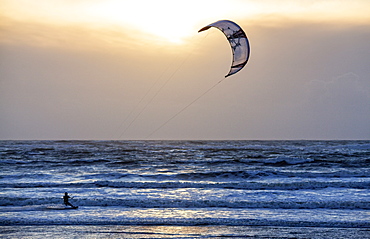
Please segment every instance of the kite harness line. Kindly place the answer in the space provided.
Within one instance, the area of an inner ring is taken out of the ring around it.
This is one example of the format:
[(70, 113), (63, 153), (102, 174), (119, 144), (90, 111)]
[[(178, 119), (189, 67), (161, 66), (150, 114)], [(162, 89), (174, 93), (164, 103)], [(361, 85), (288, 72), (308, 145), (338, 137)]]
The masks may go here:
[[(180, 58), (180, 62), (179, 64), (175, 69), (165, 81), (149, 100), (142, 108), (133, 118), (128, 124), (122, 132), (120, 133), (119, 138), (120, 139), (125, 135), (128, 130), (133, 124), (141, 115), (145, 110), (152, 102), (158, 95), (162, 90), (178, 72), (183, 65), (187, 62), (190, 57), (201, 45), (201, 44), (208, 35), (207, 33), (201, 40), (201, 41), (196, 44), (192, 51), (191, 51), (181, 60)], [(158, 76), (156, 80), (147, 91), (136, 105), (129, 113), (121, 124), (118, 130), (116, 131), (122, 131), (120, 130), (119, 130), (128, 120), (144, 101), (144, 100), (154, 88), (164, 76), (166, 72), (169, 72), (171, 68), (175, 61), (172, 61), (172, 63), (166, 67), (166, 69), (162, 71), (162, 73)], [(179, 59), (179, 56), (176, 56), (176, 59)]]
[(183, 112), (200, 99), (213, 89), (225, 79), (225, 78), (219, 81), (210, 88), (203, 93), (187, 105), (184, 107), (170, 118), (166, 121), (150, 134), (146, 137), (146, 139), (150, 138), (150, 137), (162, 128), (179, 115)]
[(250, 48), (249, 41), (244, 31), (239, 25), (234, 22), (227, 20), (220, 20), (201, 28), (198, 32), (206, 31), (212, 27), (216, 28), (223, 32), (229, 42), (233, 56), (233, 60), (229, 72), (225, 77), (225, 78), (219, 81), (179, 111), (166, 121), (150, 134), (148, 135), (146, 139), (150, 137), (179, 115), (213, 89), (218, 85), (225, 79), (230, 76), (240, 71), (247, 63), (249, 59), (250, 52)]

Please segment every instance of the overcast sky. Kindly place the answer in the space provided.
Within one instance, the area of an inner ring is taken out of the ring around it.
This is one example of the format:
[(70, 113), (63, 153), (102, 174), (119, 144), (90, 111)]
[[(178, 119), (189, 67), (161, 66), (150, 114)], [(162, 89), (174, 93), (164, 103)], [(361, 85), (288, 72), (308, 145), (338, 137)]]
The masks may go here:
[[(0, 0), (0, 139), (245, 139), (370, 139), (370, 0), (341, 1), (287, 0), (278, 1), (266, 0), (183, 1), (53, 0)], [(231, 64), (231, 50), (223, 34), (215, 28), (198, 34), (199, 28), (221, 19), (228, 19), (237, 22), (247, 34), (251, 45), (250, 60), (244, 69), (223, 81), (207, 93), (202, 95), (225, 77)]]

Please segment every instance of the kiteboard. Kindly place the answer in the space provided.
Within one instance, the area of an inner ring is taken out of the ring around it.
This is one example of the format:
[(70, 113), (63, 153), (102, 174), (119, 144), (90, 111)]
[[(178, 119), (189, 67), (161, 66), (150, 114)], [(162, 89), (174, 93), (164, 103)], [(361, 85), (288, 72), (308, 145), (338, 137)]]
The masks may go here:
[(74, 206), (76, 207), (67, 207), (63, 210), (70, 209), (78, 209), (78, 206)]
[(78, 209), (78, 206), (74, 206), (76, 207), (48, 207), (45, 209), (50, 210), (65, 210)]

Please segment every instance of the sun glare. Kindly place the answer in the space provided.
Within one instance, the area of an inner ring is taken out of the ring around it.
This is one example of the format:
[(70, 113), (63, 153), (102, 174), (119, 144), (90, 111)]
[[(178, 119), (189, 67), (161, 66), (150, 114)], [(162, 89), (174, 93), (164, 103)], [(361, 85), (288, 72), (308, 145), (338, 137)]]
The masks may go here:
[(0, 13), (21, 22), (34, 23), (42, 25), (52, 26), (66, 28), (73, 26), (89, 29), (107, 30), (113, 32), (121, 28), (124, 34), (130, 33), (129, 38), (147, 44), (169, 44), (167, 43), (180, 44), (185, 43), (187, 38), (191, 38), (196, 35), (198, 30), (205, 25), (221, 19), (228, 19), (235, 20), (239, 17), (245, 18), (251, 13), (253, 4), (247, 0), (188, 0), (184, 1), (162, 0), (91, 0), (93, 1), (79, 0), (74, 1), (66, 0), (40, 0), (36, 1), (30, 0), (3, 0), (3, 6), (8, 10)]
[[(336, 0), (320, 1), (300, 1), (282, 0), (278, 2), (271, 0), (258, 1), (254, 0), (185, 0), (181, 1), (167, 0), (78, 0), (74, 1), (66, 0), (34, 0), (0, 0), (4, 9), (0, 14), (22, 22), (43, 24), (57, 27), (75, 25), (89, 29), (91, 26), (109, 30), (117, 26), (123, 30), (125, 34), (130, 32), (130, 38), (147, 44), (168, 43), (180, 44), (186, 42), (186, 39), (196, 35), (198, 30), (205, 25), (223, 19), (227, 19), (236, 21), (250, 19), (271, 24), (278, 19), (294, 18), (302, 20), (322, 20), (329, 19), (337, 21), (342, 20), (349, 21), (360, 20), (368, 22), (369, 18), (368, 11), (370, 4), (362, 0), (351, 1), (351, 4)], [(271, 16), (278, 16), (272, 19)]]
[(146, 1), (142, 0), (134, 1), (126, 1), (113, 0), (89, 7), (90, 13), (114, 24), (119, 24), (131, 27), (138, 31), (155, 36), (159, 40), (175, 43), (182, 43), (184, 39), (195, 34), (203, 24), (218, 20), (218, 17), (225, 15), (228, 10), (225, 4), (221, 4), (220, 1), (196, 1), (192, 0), (184, 1), (160, 0), (154, 1)]

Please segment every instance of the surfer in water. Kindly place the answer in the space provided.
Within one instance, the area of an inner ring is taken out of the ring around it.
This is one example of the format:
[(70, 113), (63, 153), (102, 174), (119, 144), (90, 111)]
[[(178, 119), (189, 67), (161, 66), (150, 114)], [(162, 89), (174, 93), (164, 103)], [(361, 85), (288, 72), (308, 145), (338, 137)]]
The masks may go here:
[(64, 197), (63, 195), (64, 203), (66, 206), (71, 206), (73, 208), (78, 208), (74, 206), (69, 202), (69, 198), (71, 198), (66, 191)]

